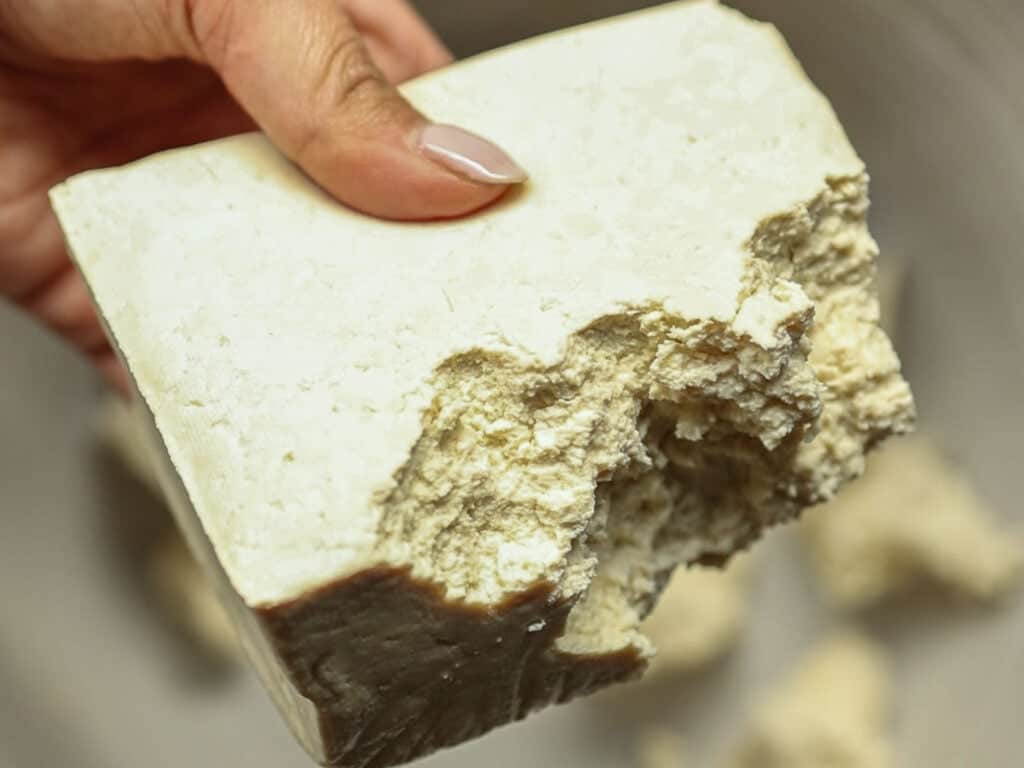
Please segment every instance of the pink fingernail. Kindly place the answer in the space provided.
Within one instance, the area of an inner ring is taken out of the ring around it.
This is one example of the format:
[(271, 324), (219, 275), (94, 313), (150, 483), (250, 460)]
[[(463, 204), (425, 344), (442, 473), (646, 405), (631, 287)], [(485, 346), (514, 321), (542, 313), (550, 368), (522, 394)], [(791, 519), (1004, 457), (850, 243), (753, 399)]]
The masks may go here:
[(421, 131), (417, 145), (423, 155), (453, 172), (476, 182), (498, 185), (509, 185), (524, 182), (528, 177), (528, 173), (503, 150), (488, 140), (455, 126), (448, 125), (430, 124)]

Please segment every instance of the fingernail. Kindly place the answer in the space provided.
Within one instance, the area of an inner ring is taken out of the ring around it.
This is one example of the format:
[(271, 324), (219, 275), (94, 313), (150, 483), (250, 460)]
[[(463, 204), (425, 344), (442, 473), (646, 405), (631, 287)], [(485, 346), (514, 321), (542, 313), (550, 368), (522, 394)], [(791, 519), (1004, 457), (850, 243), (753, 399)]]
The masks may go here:
[(503, 150), (488, 140), (455, 126), (431, 124), (422, 129), (417, 145), (422, 154), (450, 171), (476, 182), (498, 185), (509, 185), (524, 182), (528, 177), (527, 172)]

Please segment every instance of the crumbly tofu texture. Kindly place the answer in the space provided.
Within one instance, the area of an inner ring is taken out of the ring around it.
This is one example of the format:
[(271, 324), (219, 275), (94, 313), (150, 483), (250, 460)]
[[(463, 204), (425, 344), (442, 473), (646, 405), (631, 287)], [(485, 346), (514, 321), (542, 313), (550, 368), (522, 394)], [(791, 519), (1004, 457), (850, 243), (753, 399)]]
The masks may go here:
[(865, 450), (911, 424), (913, 401), (879, 319), (874, 287), (876, 247), (867, 230), (867, 176), (828, 103), (808, 81), (777, 31), (710, 2), (674, 4), (543, 38), (459, 64), (405, 86), (406, 96), (433, 118), (478, 130), (506, 146), (532, 173), (531, 183), (479, 217), (427, 224), (395, 224), (357, 215), (332, 201), (258, 135), (236, 137), (73, 178), (51, 193), (71, 250), (153, 419), (164, 459), (161, 476), (191, 543), (210, 568), (271, 693), (310, 753), (321, 762), (349, 766), (388, 766), (461, 741), (544, 706), (638, 674), (652, 648), (637, 630), (676, 563), (723, 562), (764, 530), (831, 496), (863, 469)]
[(852, 631), (840, 631), (813, 650), (791, 677), (759, 703), (747, 733), (732, 759), (726, 763), (731, 768), (889, 768), (894, 764), (890, 728), (892, 690), (887, 662), (880, 648), (867, 638)]
[(676, 569), (667, 586), (660, 596), (653, 612), (640, 627), (641, 631), (658, 649), (643, 680), (672, 679), (681, 674), (691, 673), (719, 659), (733, 648), (740, 637), (747, 615), (751, 565), (751, 556), (747, 554), (734, 559), (724, 568), (696, 566)]
[(894, 440), (870, 459), (867, 474), (828, 505), (810, 512), (800, 527), (819, 581), (836, 604), (848, 609), (864, 609), (894, 595), (922, 587), (940, 588), (957, 596), (990, 601), (1019, 584), (1024, 573), (1024, 531), (1004, 530), (965, 475), (946, 458), (933, 439), (922, 434)]

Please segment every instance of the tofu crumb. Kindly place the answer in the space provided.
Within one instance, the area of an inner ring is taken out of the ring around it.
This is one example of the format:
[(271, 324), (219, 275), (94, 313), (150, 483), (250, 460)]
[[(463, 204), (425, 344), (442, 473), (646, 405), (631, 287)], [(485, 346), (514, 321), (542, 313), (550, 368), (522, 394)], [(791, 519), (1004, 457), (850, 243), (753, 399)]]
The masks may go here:
[(799, 527), (818, 581), (832, 601), (846, 609), (864, 609), (897, 594), (923, 587), (938, 588), (954, 595), (980, 601), (995, 600), (1020, 584), (1024, 569), (1024, 537), (1021, 532), (1003, 527), (963, 471), (952, 465), (932, 438), (918, 435), (895, 440), (869, 459), (867, 473), (828, 505), (809, 511)]
[(841, 630), (815, 648), (786, 681), (759, 701), (748, 730), (727, 766), (733, 768), (890, 768), (893, 764), (893, 752), (889, 730), (891, 687), (886, 661), (881, 650), (873, 641), (851, 630)]

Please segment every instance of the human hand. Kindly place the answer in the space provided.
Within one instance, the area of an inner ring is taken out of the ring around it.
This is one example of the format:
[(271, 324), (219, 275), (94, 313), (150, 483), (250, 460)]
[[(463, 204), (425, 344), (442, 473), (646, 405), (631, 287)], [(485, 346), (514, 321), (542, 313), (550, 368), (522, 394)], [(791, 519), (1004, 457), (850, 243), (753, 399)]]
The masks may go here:
[(399, 219), (429, 219), (463, 215), (490, 204), (510, 185), (525, 180), (525, 173), (495, 145), (449, 126), (435, 126), (403, 100), (392, 84), (449, 63), (450, 55), (405, 0), (0, 0), (0, 293), (33, 314), (87, 354), (113, 384), (127, 393), (129, 380), (106, 341), (85, 286), (67, 256), (61, 233), (48, 201), (47, 190), (62, 179), (88, 169), (120, 164), (165, 149), (259, 128), (316, 181), (345, 204), (375, 216)]

